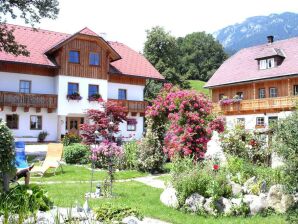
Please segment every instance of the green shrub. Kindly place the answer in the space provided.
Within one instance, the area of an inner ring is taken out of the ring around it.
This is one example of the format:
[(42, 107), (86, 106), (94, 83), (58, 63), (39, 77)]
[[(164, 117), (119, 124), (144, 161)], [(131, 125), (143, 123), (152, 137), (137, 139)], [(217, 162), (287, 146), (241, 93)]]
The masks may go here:
[[(8, 127), (6, 125), (4, 121), (0, 121), (0, 191), (1, 193), (3, 187), (6, 190), (8, 190), (8, 174), (10, 173), (14, 173), (15, 171), (14, 160), (15, 162), (15, 150), (14, 139), (12, 133)], [(6, 179), (6, 181), (3, 180)]]
[(82, 138), (78, 135), (71, 133), (69, 133), (65, 135), (62, 140), (63, 145), (66, 146), (70, 145), (74, 143), (80, 143), (82, 142)]
[(147, 122), (147, 129), (146, 136), (143, 138), (138, 146), (137, 157), (137, 168), (141, 171), (147, 171), (153, 173), (162, 171), (163, 166), (164, 162), (164, 158), (161, 144), (160, 143), (157, 133), (153, 132), (151, 127), (152, 127), (151, 121), (149, 119)]
[(90, 160), (90, 151), (88, 147), (88, 146), (79, 143), (75, 143), (64, 147), (64, 158), (66, 163), (73, 164), (85, 164), (89, 162)]
[(125, 142), (123, 146), (124, 154), (120, 161), (119, 162), (118, 167), (122, 169), (135, 169), (137, 165), (137, 158), (138, 142), (134, 140), (133, 141)]
[(96, 217), (97, 220), (102, 222), (105, 223), (116, 223), (121, 222), (123, 218), (130, 216), (134, 216), (141, 220), (143, 219), (143, 215), (136, 209), (130, 207), (122, 206), (118, 206), (111, 204), (104, 204), (99, 207), (95, 209), (94, 210)]
[(46, 191), (38, 185), (28, 185), (30, 186), (22, 185), (18, 185), (12, 189), (8, 192), (0, 194), (0, 215), (4, 215), (6, 221), (13, 215), (17, 214), (19, 217), (19, 223), (23, 223), (26, 218), (31, 215), (35, 216), (38, 210), (43, 211), (47, 211), (53, 206), (53, 202), (49, 198)]

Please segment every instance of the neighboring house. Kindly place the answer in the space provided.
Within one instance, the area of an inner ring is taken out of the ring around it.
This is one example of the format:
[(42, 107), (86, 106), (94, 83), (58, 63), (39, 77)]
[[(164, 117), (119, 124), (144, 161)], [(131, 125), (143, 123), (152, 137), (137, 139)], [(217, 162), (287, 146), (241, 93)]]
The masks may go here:
[(298, 99), (298, 37), (274, 42), (273, 36), (267, 36), (268, 43), (261, 45), (243, 49), (224, 62), (211, 78), (205, 86), (211, 90), (212, 94), (212, 100), (214, 104), (214, 111), (219, 112), (225, 115), (228, 127), (231, 127), (238, 122), (244, 123), (246, 129), (266, 128), (278, 119), (286, 117), (293, 110)]
[(0, 118), (7, 122), (8, 127), (13, 131), (15, 137), (24, 138), (30, 141), (35, 140), (41, 131), (48, 131), (47, 141), (57, 141), (66, 133), (78, 133), (80, 124), (85, 122), (85, 113), (87, 109), (99, 109), (100, 105), (95, 99), (100, 95), (105, 100), (115, 100), (125, 105), (129, 120), (120, 126), (122, 136), (127, 137), (134, 135), (137, 139), (142, 136), (144, 128), (144, 114), (147, 104), (144, 100), (144, 88), (147, 79), (164, 79), (154, 67), (140, 54), (123, 44), (116, 42), (108, 42), (89, 29), (85, 28), (72, 35), (39, 29), (35, 32), (32, 28), (14, 25), (8, 25), (9, 28), (15, 28), (14, 32), (17, 42), (26, 46), (30, 53), (30, 57), (12, 55), (0, 51)]

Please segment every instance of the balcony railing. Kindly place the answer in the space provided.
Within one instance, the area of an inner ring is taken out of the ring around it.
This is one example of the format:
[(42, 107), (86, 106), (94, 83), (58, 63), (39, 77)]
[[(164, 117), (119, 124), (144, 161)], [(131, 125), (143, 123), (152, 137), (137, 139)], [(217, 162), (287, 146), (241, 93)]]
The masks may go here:
[(27, 107), (44, 108), (53, 109), (57, 108), (57, 95), (43, 94), (32, 94), (22, 93), (10, 92), (0, 91), (0, 106), (22, 107)]
[(213, 111), (216, 112), (228, 113), (239, 112), (249, 112), (267, 110), (273, 109), (280, 110), (288, 110), (293, 108), (298, 100), (298, 96), (292, 96), (288, 97), (281, 97), (271, 98), (259, 99), (243, 100), (238, 103), (235, 103), (230, 105), (220, 106), (219, 103), (214, 103), (213, 106)]
[(109, 99), (109, 101), (116, 102), (117, 102), (123, 106), (125, 107), (127, 112), (144, 113), (148, 105), (148, 102), (144, 101), (139, 101), (127, 100), (123, 100)]

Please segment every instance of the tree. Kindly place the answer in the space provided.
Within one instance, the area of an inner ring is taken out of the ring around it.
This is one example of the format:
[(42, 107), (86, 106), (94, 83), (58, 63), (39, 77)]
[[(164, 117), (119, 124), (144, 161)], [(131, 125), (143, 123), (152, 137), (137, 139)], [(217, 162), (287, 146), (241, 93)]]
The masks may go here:
[[(189, 85), (185, 78), (179, 72), (178, 67), (178, 63), (179, 49), (177, 43), (176, 38), (172, 36), (169, 32), (166, 32), (164, 28), (157, 26), (147, 31), (147, 39), (144, 46), (144, 55), (157, 70), (164, 76), (166, 81), (179, 86), (183, 88), (188, 88)], [(145, 98), (149, 99), (153, 99), (158, 93), (162, 86), (161, 82), (155, 81), (148, 81), (145, 88)]]
[(33, 27), (35, 23), (39, 23), (42, 18), (46, 18), (55, 19), (59, 12), (58, 6), (59, 4), (57, 0), (1, 0), (0, 3), (0, 51), (2, 51), (16, 55), (20, 55), (29, 56), (30, 52), (29, 53), (25, 46), (16, 42), (13, 32), (15, 30), (10, 28), (6, 25), (6, 16), (10, 17), (15, 20), (18, 16), (23, 19), (26, 23), (30, 23)]
[(184, 38), (178, 38), (177, 42), (179, 47), (180, 53), (179, 62), (180, 68), (180, 73), (189, 78), (190, 79), (206, 81), (212, 76), (215, 71), (223, 62), (227, 57), (221, 44), (217, 41), (214, 38), (211, 34), (207, 34), (204, 32), (195, 32), (185, 36)]

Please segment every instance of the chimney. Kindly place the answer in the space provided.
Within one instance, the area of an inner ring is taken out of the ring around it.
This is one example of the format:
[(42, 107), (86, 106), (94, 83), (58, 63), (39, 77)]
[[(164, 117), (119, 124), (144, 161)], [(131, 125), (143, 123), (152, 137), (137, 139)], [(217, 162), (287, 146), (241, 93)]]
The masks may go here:
[(267, 36), (267, 42), (270, 44), (274, 42), (274, 36), (270, 35), (271, 36)]

